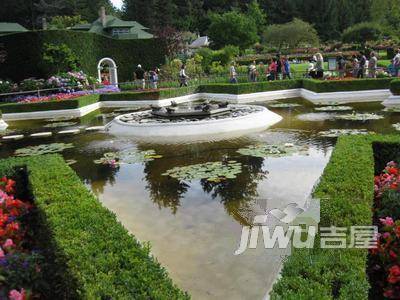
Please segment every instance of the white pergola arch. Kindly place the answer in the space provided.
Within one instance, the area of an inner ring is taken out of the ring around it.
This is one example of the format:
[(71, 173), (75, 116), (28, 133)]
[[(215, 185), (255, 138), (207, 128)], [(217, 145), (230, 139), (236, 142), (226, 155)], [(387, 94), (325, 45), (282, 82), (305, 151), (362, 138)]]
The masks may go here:
[(100, 60), (98, 64), (98, 78), (101, 83), (102, 79), (101, 77), (102, 73), (102, 65), (107, 65), (109, 70), (109, 75), (110, 83), (113, 85), (118, 85), (118, 75), (117, 70), (118, 68), (114, 60), (110, 58), (104, 58)]

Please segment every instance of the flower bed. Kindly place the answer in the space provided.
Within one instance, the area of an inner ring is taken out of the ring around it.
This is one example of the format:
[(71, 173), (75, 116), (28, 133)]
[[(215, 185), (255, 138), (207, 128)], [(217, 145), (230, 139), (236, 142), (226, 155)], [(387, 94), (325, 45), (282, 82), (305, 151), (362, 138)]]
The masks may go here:
[(0, 178), (0, 276), (1, 280), (0, 291), (0, 299), (8, 299), (15, 300), (32, 299), (37, 299), (41, 296), (38, 290), (38, 284), (42, 279), (41, 265), (43, 258), (41, 254), (36, 250), (32, 250), (32, 230), (30, 226), (29, 220), (33, 207), (29, 201), (22, 201), (17, 198), (16, 193), (16, 182), (6, 177)]
[(379, 226), (378, 243), (378, 248), (370, 250), (369, 271), (369, 276), (372, 288), (371, 293), (374, 299), (382, 298), (393, 299), (400, 299), (400, 170), (398, 164), (392, 161), (388, 163), (386, 167), (381, 174), (375, 177), (375, 197), (374, 214), (375, 224)]

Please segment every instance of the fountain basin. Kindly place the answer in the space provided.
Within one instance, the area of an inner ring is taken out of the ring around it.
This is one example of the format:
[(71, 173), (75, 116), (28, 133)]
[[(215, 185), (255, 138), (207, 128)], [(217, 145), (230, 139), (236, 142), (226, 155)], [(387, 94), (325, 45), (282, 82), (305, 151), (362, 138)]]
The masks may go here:
[(262, 131), (277, 123), (282, 120), (281, 116), (261, 106), (251, 105), (233, 105), (229, 107), (233, 110), (230, 115), (217, 116), (204, 119), (172, 119), (159, 118), (152, 116), (151, 111), (138, 112), (122, 115), (117, 117), (106, 126), (106, 131), (112, 135), (132, 137), (144, 140), (150, 140), (154, 142), (166, 142), (170, 143), (186, 141), (190, 142), (195, 141), (211, 141), (237, 137), (250, 132)]

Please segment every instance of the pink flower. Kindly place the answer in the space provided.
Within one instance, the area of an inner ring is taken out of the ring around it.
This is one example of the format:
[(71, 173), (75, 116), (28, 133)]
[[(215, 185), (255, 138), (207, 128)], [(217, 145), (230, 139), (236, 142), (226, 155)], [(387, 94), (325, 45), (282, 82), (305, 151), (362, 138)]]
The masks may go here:
[(382, 224), (386, 226), (390, 226), (390, 227), (394, 226), (394, 222), (392, 218), (390, 217), (385, 217), (387, 218), (383, 218), (379, 219)]
[(24, 300), (25, 298), (25, 290), (23, 289), (21, 289), (21, 292), (18, 291), (14, 289), (15, 290), (11, 290), (9, 294), (9, 299), (12, 300)]
[(3, 249), (4, 248), (14, 247), (15, 245), (13, 241), (11, 240), (13, 239), (7, 239), (3, 245)]

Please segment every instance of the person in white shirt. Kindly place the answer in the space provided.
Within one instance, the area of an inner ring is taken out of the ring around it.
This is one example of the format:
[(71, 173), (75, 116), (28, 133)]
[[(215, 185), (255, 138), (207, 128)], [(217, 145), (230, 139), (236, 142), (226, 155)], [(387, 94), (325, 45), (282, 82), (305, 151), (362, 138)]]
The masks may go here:
[(393, 64), (394, 66), (396, 77), (399, 77), (400, 73), (399, 75), (400, 67), (400, 49), (396, 51), (398, 52), (397, 53), (395, 57), (394, 58)]
[(238, 83), (237, 76), (237, 74), (235, 66), (235, 62), (232, 62), (232, 64), (230, 68), (230, 83)]
[(376, 78), (376, 73), (378, 60), (374, 52), (371, 52), (370, 58), (368, 64), (368, 69), (369, 77), (372, 78)]
[(188, 81), (187, 83), (188, 77), (186, 74), (185, 69), (186, 68), (185, 64), (183, 64), (180, 71), (179, 75), (180, 81), (180, 87), (184, 86), (187, 87), (188, 85)]

